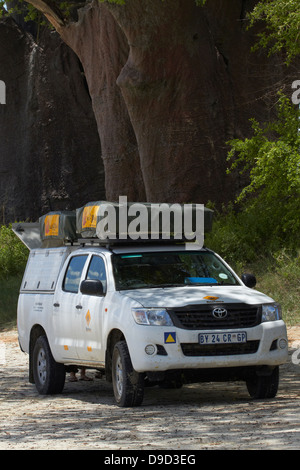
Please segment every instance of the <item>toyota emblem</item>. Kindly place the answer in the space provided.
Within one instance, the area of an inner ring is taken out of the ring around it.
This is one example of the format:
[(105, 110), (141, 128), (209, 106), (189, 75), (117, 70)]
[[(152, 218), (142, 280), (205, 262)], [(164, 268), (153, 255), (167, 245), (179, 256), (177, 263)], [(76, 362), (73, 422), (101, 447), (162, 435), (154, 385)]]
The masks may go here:
[(226, 318), (228, 313), (226, 309), (218, 307), (219, 308), (214, 308), (212, 312), (213, 316), (217, 319), (222, 319)]

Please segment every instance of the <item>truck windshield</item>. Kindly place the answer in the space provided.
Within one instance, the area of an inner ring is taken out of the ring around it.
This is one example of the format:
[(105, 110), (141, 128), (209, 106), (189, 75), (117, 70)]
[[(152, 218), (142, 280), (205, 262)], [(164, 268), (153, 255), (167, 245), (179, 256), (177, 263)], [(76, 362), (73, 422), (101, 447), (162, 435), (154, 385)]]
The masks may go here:
[(135, 289), (157, 287), (193, 286), (198, 285), (239, 285), (238, 281), (233, 274), (214, 253), (201, 251), (182, 251), (178, 252), (160, 252), (125, 254), (113, 254), (113, 268), (116, 285), (117, 290)]

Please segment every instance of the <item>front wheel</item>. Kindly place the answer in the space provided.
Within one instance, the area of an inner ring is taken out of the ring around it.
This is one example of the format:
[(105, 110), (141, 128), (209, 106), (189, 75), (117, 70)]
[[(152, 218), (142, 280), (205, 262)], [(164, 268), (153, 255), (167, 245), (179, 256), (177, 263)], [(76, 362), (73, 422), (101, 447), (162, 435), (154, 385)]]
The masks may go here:
[(32, 360), (34, 382), (39, 393), (44, 395), (61, 393), (64, 387), (65, 379), (65, 366), (56, 362), (52, 355), (49, 344), (46, 336), (39, 336), (34, 346)]
[(279, 368), (277, 365), (272, 371), (269, 375), (256, 375), (250, 378), (246, 381), (247, 388), (249, 393), (252, 398), (257, 399), (274, 398), (277, 394), (279, 383)]
[(121, 407), (125, 407), (138, 406), (142, 404), (144, 393), (144, 378), (143, 374), (138, 373), (133, 369), (127, 345), (125, 341), (120, 341), (114, 347), (112, 359), (112, 378), (114, 394), (117, 405)]

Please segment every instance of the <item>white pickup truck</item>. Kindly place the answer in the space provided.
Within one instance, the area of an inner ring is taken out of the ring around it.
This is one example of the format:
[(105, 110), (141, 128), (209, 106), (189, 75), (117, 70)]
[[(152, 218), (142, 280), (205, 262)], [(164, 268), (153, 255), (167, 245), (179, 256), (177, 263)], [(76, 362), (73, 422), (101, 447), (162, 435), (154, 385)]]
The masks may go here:
[(280, 307), (273, 299), (253, 289), (256, 279), (251, 275), (243, 275), (241, 280), (217, 254), (205, 248), (193, 251), (176, 244), (129, 243), (104, 247), (91, 242), (80, 245), (31, 249), (20, 291), (18, 307), (18, 331), (21, 350), (29, 354), (29, 379), (41, 394), (53, 394), (62, 392), (67, 372), (79, 367), (98, 369), (112, 383), (116, 402), (120, 406), (136, 406), (142, 404), (145, 386), (180, 387), (188, 382), (243, 380), (252, 398), (270, 398), (276, 396), (279, 379), (279, 366), (287, 361), (287, 334)]
[(287, 360), (287, 344), (286, 327), (281, 317), (280, 306), (267, 296), (246, 286), (245, 282), (254, 280), (244, 275), (244, 284), (221, 258), (207, 248), (197, 252), (186, 251), (174, 246), (127, 247), (111, 249), (87, 246), (83, 248), (32, 249), (21, 287), (18, 308), (18, 326), (20, 347), (30, 356), (30, 380), (42, 394), (60, 393), (63, 389), (66, 369), (70, 366), (83, 366), (104, 370), (107, 380), (112, 380), (116, 402), (121, 406), (139, 405), (142, 401), (144, 385), (159, 384), (180, 386), (184, 383), (238, 379), (245, 380), (251, 397), (275, 397), (278, 386), (278, 366)]

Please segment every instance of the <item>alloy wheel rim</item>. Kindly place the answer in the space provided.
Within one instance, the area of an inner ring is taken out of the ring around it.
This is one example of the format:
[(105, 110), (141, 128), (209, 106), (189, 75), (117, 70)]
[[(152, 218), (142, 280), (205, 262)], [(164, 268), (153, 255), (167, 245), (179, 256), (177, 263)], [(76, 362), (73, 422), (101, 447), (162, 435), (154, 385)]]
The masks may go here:
[(47, 376), (47, 363), (46, 356), (45, 352), (43, 348), (41, 348), (38, 353), (37, 358), (37, 371), (39, 380), (41, 384), (45, 384)]
[(123, 392), (123, 369), (121, 359), (119, 355), (116, 361), (115, 374), (115, 379), (116, 389), (119, 397), (121, 397)]

